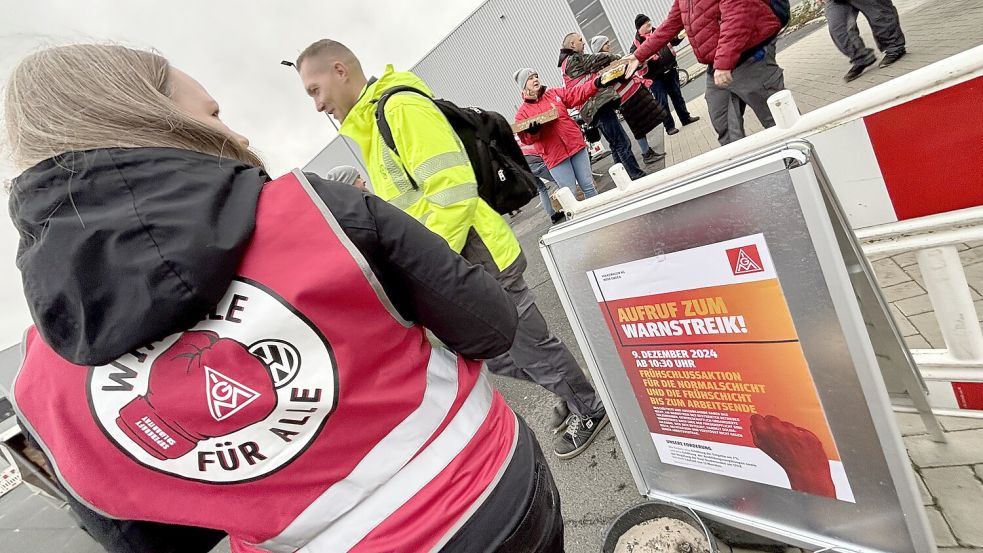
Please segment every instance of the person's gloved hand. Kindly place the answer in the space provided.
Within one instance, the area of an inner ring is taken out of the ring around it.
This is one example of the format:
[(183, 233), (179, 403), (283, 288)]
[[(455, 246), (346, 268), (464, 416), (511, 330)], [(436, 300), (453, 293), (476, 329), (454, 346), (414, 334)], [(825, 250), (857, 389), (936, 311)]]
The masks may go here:
[(538, 122), (533, 122), (526, 130), (526, 132), (528, 132), (532, 134), (536, 134), (541, 130), (542, 126), (542, 124)]
[(594, 82), (595, 86), (599, 89), (604, 89), (615, 85), (623, 80), (622, 78), (615, 79), (606, 83), (602, 82), (602, 76), (598, 76)]
[(829, 497), (836, 498), (836, 491), (831, 475), (828, 458), (819, 439), (810, 431), (796, 426), (771, 415), (765, 417), (756, 414), (751, 416), (751, 429), (754, 445), (760, 449), (779, 464), (785, 470), (793, 490)]

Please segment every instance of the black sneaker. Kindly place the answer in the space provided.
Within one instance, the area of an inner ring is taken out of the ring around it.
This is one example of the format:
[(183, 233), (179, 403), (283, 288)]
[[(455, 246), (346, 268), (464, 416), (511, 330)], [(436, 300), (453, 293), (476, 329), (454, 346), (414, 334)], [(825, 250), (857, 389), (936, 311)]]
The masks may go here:
[(863, 62), (853, 65), (849, 71), (845, 74), (843, 78), (845, 82), (850, 82), (858, 78), (864, 71), (868, 67), (872, 65), (877, 61), (875, 56), (869, 59), (869, 61)]
[(680, 132), (678, 128), (674, 127), (666, 130), (666, 134), (670, 136), (677, 134)]
[(642, 156), (643, 161), (648, 164), (655, 163), (663, 160), (667, 156), (664, 153), (660, 154), (651, 149), (647, 153)]
[(552, 224), (557, 224), (561, 222), (565, 221), (566, 217), (565, 213), (561, 212), (554, 212), (554, 213), (551, 217)]
[(897, 52), (886, 54), (878, 66), (881, 68), (891, 65), (906, 55), (907, 51), (903, 49)]
[(591, 418), (582, 418), (572, 413), (567, 430), (553, 439), (554, 453), (561, 459), (568, 459), (578, 456), (593, 442), (599, 433), (609, 422), (606, 412), (599, 416)]
[(564, 400), (559, 400), (553, 407), (550, 424), (553, 434), (564, 432), (569, 425), (572, 415), (567, 404)]
[(698, 116), (694, 116), (685, 121), (681, 121), (683, 126), (687, 126), (700, 120), (701, 118)]

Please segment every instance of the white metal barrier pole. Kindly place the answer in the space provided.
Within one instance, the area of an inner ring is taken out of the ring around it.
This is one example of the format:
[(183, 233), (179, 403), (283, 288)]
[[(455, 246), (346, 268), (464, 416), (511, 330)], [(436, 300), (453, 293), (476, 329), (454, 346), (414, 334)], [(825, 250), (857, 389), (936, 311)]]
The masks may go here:
[(959, 255), (955, 246), (945, 246), (919, 250), (916, 255), (917, 261), (923, 275), (927, 291), (932, 305), (935, 310), (944, 340), (949, 353), (954, 359), (967, 361), (983, 359), (983, 331), (980, 326)]

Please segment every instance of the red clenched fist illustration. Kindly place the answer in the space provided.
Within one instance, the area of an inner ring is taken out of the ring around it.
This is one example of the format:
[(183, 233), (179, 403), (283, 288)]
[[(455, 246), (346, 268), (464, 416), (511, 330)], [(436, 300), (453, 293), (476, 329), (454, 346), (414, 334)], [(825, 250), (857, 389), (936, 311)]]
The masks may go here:
[(266, 418), (275, 408), (277, 400), (272, 379), (266, 366), (249, 352), (243, 344), (210, 331), (190, 331), (185, 333), (152, 363), (146, 395), (135, 398), (122, 408), (116, 421), (119, 427), (136, 443), (150, 454), (160, 459), (175, 459), (189, 452), (203, 439), (230, 434)]
[(765, 417), (756, 414), (751, 416), (751, 432), (755, 445), (783, 467), (788, 476), (793, 490), (834, 498), (836, 494), (830, 471), (828, 458), (818, 437), (810, 431), (770, 415)]

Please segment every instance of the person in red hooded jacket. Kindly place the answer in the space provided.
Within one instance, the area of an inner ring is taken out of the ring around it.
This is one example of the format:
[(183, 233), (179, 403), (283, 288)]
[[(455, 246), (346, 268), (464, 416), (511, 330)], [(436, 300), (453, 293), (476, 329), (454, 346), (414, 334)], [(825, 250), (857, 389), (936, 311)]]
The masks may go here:
[(721, 146), (745, 137), (743, 118), (746, 107), (750, 106), (764, 127), (773, 127), (775, 123), (767, 105), (767, 98), (784, 88), (783, 72), (776, 60), (775, 38), (782, 26), (767, 0), (675, 0), (665, 20), (641, 45), (634, 53), (635, 59), (629, 67), (630, 71), (640, 63), (648, 60), (685, 29), (698, 61), (708, 65), (706, 91), (705, 96), (711, 120)]
[(594, 184), (585, 140), (580, 128), (567, 112), (568, 108), (575, 108), (583, 104), (598, 92), (599, 87), (609, 86), (617, 81), (604, 85), (600, 83), (600, 78), (591, 79), (574, 88), (548, 88), (542, 85), (537, 72), (529, 68), (522, 68), (515, 73), (514, 77), (522, 92), (523, 103), (516, 112), (515, 121), (531, 119), (556, 107), (558, 118), (543, 124), (535, 123), (526, 130), (517, 134), (523, 144), (537, 144), (542, 158), (558, 185), (568, 188), (575, 194), (578, 183), (586, 198), (597, 194)]

